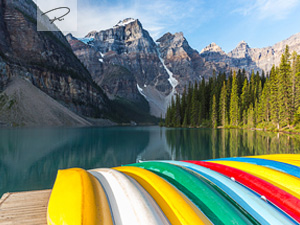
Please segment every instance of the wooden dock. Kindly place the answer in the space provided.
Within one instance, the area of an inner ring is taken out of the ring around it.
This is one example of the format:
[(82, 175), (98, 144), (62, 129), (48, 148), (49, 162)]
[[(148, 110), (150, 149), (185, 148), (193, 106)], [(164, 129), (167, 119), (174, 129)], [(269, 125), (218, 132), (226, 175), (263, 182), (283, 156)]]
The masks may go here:
[(8, 193), (4, 194), (0, 200), (0, 224), (3, 225), (47, 225), (47, 207), (48, 201), (52, 190), (43, 190), (41, 191), (34, 191), (24, 192)]

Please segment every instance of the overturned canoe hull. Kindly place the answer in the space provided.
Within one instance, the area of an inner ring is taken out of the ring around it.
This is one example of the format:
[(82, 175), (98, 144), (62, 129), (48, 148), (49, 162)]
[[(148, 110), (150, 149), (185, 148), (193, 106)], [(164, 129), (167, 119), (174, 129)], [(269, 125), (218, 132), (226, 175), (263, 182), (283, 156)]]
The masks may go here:
[(300, 181), (299, 177), (300, 169), (297, 165), (300, 155), (282, 155), (282, 158), (276, 155), (257, 158), (243, 157), (209, 161), (157, 161), (145, 162), (107, 169), (96, 169), (88, 171), (76, 168), (72, 169), (59, 170), (48, 205), (47, 220), (49, 225), (73, 224), (77, 225), (112, 224), (155, 224), (267, 224), (300, 224)]

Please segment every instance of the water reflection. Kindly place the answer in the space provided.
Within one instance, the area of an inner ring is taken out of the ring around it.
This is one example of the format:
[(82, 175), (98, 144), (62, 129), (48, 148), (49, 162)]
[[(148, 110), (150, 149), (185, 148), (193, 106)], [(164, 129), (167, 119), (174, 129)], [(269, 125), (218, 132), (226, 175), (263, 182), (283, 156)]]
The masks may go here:
[(266, 154), (295, 153), (300, 154), (300, 136), (298, 135), (283, 134), (267, 132), (235, 129), (168, 129), (166, 132), (166, 136), (167, 142), (172, 152), (176, 153), (176, 160), (182, 160), (193, 159), (202, 160), (229, 157), (259, 155)]
[(300, 136), (243, 130), (184, 129), (168, 129), (156, 127), (115, 127), (113, 128), (71, 128), (49, 129), (0, 129), (0, 195), (6, 192), (51, 188), (58, 169), (74, 167), (79, 167), (87, 169), (103, 167), (110, 167), (133, 163), (139, 160), (171, 159), (175, 160), (196, 159), (201, 160), (215, 158), (238, 156), (280, 153), (300, 153)]

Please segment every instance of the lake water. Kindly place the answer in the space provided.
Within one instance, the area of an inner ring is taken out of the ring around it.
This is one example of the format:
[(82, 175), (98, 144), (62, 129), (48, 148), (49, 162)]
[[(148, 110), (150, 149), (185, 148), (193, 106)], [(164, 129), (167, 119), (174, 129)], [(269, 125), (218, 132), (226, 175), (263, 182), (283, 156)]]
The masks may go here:
[(155, 127), (112, 127), (110, 128), (55, 128), (31, 129), (27, 128), (13, 129), (0, 129), (0, 196), (6, 192), (45, 189), (52, 187), (58, 169), (77, 167), (88, 169), (94, 168), (118, 166), (136, 162), (140, 160), (201, 160), (226, 157), (281, 153), (300, 153), (300, 136), (257, 131), (241, 130), (188, 129), (171, 129)]

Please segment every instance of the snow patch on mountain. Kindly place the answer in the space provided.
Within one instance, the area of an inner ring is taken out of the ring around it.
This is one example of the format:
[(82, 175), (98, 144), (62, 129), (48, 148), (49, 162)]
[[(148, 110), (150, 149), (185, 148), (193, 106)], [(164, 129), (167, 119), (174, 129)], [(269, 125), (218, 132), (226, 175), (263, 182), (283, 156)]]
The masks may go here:
[(168, 69), (164, 62), (164, 61), (161, 56), (159, 50), (157, 49), (158, 56), (165, 69), (169, 76), (168, 82), (169, 80), (169, 82), (173, 88), (173, 90), (175, 89), (178, 84), (178, 80), (174, 77), (172, 72)]
[(143, 93), (143, 89), (141, 88), (140, 87), (137, 83), (137, 88), (140, 94), (146, 98), (147, 99), (148, 99), (146, 95)]
[(87, 37), (83, 38), (78, 38), (78, 40), (80, 40), (82, 42), (86, 44), (91, 44), (94, 40), (95, 39), (90, 37)]
[(128, 24), (133, 23), (131, 22), (137, 21), (135, 19), (131, 18), (127, 18), (122, 21), (121, 19), (114, 27), (115, 29), (115, 27), (126, 26)]
[(99, 53), (103, 59), (104, 55), (100, 50)]

